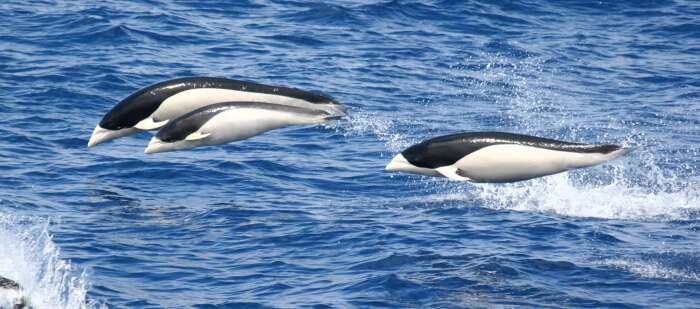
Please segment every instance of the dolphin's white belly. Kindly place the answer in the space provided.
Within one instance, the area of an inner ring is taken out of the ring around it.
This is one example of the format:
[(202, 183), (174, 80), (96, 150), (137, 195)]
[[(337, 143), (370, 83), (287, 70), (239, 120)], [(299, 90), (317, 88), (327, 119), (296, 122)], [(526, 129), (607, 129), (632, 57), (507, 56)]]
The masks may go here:
[(24, 302), (22, 300), (23, 296), (21, 292), (17, 290), (13, 289), (0, 288), (0, 308), (13, 308), (16, 304)]
[(560, 151), (522, 145), (506, 144), (500, 144), (485, 147), (474, 152), (457, 161), (454, 165), (460, 170), (463, 175), (475, 181), (502, 182), (516, 181), (549, 175), (565, 171), (569, 169), (590, 166), (600, 163), (608, 159), (605, 154), (595, 153), (584, 153)]
[(206, 122), (198, 131), (205, 133), (211, 133), (205, 144), (214, 145), (236, 141), (244, 139), (275, 129), (291, 125), (295, 125), (316, 124), (324, 121), (324, 117), (316, 115), (311, 115), (281, 111), (254, 109), (256, 108), (239, 108), (221, 112)]
[(217, 103), (232, 101), (239, 101), (262, 102), (284, 105), (301, 107), (310, 109), (323, 110), (323, 108), (327, 108), (327, 104), (317, 104), (296, 98), (279, 95), (250, 92), (236, 90), (213, 88), (198, 88), (180, 92), (164, 100), (152, 116), (160, 120), (176, 118), (196, 109)]

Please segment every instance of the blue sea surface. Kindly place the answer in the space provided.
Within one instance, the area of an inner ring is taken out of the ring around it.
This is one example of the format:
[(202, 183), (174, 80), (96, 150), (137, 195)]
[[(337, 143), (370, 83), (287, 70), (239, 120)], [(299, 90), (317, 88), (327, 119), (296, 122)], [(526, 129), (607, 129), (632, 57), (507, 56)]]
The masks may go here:
[[(0, 275), (19, 281), (34, 308), (242, 308), (700, 308), (700, 3), (696, 1), (555, 1), (533, 0), (511, 1), (304, 1), (300, 0), (196, 1), (191, 0), (25, 1), (8, 0), (0, 5)], [(293, 87), (329, 94), (349, 108), (349, 117), (323, 125), (286, 128), (227, 145), (151, 155), (142, 153), (152, 134), (145, 133), (86, 148), (92, 129), (117, 102), (139, 89), (159, 81), (186, 76), (218, 76)], [(384, 165), (403, 148), (430, 137), (458, 132), (488, 130), (520, 133), (584, 143), (620, 143), (635, 150), (625, 157), (599, 166), (512, 184), (471, 184), (413, 175), (384, 173)]]

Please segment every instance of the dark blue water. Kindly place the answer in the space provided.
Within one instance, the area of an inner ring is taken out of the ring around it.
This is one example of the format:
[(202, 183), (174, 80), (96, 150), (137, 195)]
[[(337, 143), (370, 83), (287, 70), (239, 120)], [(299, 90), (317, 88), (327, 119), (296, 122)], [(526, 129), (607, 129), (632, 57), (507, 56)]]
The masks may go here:
[[(306, 1), (238, 1), (226, 4), (207, 1), (11, 1), (0, 3), (0, 274), (23, 283), (35, 308), (214, 308), (479, 307), (698, 308), (700, 301), (700, 3), (692, 1), (488, 1), (339, 1), (332, 4)], [(287, 128), (228, 145), (155, 155), (142, 154), (151, 135), (143, 134), (86, 149), (87, 140), (98, 121), (115, 103), (138, 89), (161, 80), (196, 75), (228, 77), (326, 92), (351, 109), (348, 119), (324, 126)], [(382, 171), (393, 154), (422, 139), (455, 132), (481, 130), (509, 131), (580, 142), (620, 143), (636, 149), (625, 158), (597, 167), (514, 184), (470, 184)]]

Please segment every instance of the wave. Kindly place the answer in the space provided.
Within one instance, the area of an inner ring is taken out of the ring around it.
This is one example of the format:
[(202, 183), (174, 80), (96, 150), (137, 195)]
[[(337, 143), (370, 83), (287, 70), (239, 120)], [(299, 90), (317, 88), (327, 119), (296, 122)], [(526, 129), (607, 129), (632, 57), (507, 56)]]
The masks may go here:
[(666, 280), (692, 282), (700, 282), (700, 265), (697, 254), (689, 253), (659, 253), (657, 254), (649, 254), (636, 257), (622, 257), (606, 259), (599, 262), (599, 264), (610, 267), (627, 271), (637, 276), (644, 278)]
[(54, 243), (48, 230), (49, 220), (0, 213), (0, 243), (4, 247), (0, 252), (0, 275), (16, 281), (23, 287), (23, 293), (30, 307), (38, 309), (80, 309), (97, 308), (102, 305), (87, 299), (86, 293), (89, 287), (89, 283), (85, 272), (79, 272), (70, 262), (60, 258), (60, 250)]
[(503, 209), (552, 213), (565, 216), (611, 219), (642, 220), (695, 220), (700, 210), (700, 194), (689, 186), (683, 187), (679, 186), (671, 191), (657, 191), (656, 189), (628, 183), (624, 177), (616, 178), (612, 183), (603, 185), (597, 184), (577, 184), (571, 180), (570, 175), (560, 174), (538, 180), (534, 180), (522, 185), (475, 185), (475, 194), (469, 194), (470, 198), (476, 196), (488, 207), (496, 209)]

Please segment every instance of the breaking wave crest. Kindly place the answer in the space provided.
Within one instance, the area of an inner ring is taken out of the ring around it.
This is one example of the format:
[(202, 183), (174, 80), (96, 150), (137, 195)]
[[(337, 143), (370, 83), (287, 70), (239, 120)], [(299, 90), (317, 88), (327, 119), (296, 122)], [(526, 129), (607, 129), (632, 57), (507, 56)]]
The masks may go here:
[(534, 180), (522, 185), (476, 185), (475, 195), (483, 201), (486, 206), (499, 209), (509, 209), (519, 211), (532, 211), (553, 213), (567, 216), (612, 219), (655, 220), (676, 220), (695, 219), (700, 209), (700, 194), (690, 186), (679, 186), (667, 191), (660, 191), (655, 189), (627, 183), (625, 178), (617, 178), (608, 184), (576, 184), (568, 174), (559, 174), (539, 180)]
[(48, 230), (49, 224), (48, 220), (28, 217), (22, 217), (0, 213), (0, 243), (4, 247), (0, 252), (0, 275), (16, 281), (22, 286), (24, 295), (31, 308), (42, 309), (76, 309), (97, 308), (98, 304), (87, 300), (86, 294), (89, 286), (86, 273), (77, 271), (70, 262), (60, 258), (60, 249), (52, 242), (52, 236)]
[(691, 253), (661, 253), (657, 254), (652, 254), (642, 255), (638, 257), (624, 257), (607, 259), (600, 261), (600, 264), (606, 266), (627, 271), (637, 276), (645, 278), (667, 280), (693, 282), (700, 282), (700, 265), (697, 254)]

